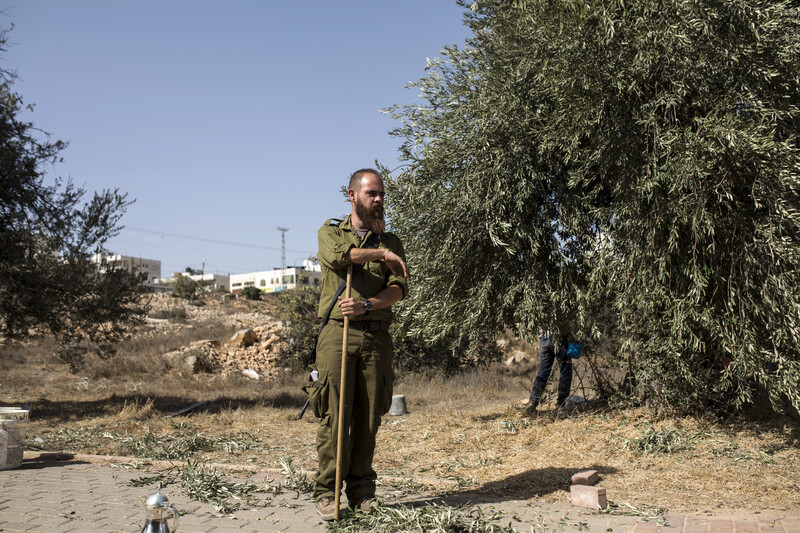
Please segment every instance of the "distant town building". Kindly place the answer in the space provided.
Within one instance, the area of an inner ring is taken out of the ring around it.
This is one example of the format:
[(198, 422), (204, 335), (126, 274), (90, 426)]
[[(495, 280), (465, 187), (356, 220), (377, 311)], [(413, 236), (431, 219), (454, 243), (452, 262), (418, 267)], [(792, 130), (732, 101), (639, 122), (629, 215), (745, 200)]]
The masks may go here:
[[(308, 269), (304, 267), (288, 267), (284, 269), (276, 269), (258, 272), (230, 275), (230, 292), (236, 293), (249, 286), (254, 286), (266, 293), (277, 292), (294, 288), (305, 285), (316, 287), (321, 283), (322, 276), (318, 265), (316, 265), (317, 270)], [(308, 266), (313, 267), (313, 263)]]
[(146, 281), (151, 284), (156, 283), (161, 276), (161, 262), (160, 260), (114, 254), (94, 254), (91, 259), (91, 262), (98, 265), (98, 269), (102, 272), (110, 268), (121, 268), (131, 272), (142, 273), (147, 276)]
[(303, 261), (303, 268), (310, 272), (321, 272), (321, 267), (318, 261), (311, 259), (307, 259)]
[(230, 290), (230, 276), (218, 274), (191, 274), (184, 272), (175, 272), (172, 277), (159, 279), (156, 283), (163, 285), (168, 285), (174, 283), (176, 278), (183, 276), (187, 276), (195, 281), (204, 281), (206, 290), (213, 290), (221, 288), (226, 290)]

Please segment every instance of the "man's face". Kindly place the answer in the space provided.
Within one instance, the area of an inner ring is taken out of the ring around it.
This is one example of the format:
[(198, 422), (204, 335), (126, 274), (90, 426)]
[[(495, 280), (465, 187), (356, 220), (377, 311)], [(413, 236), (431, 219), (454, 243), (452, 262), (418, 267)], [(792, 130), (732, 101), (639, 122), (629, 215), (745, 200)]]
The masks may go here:
[(366, 174), (361, 180), (361, 187), (357, 192), (351, 188), (349, 195), (354, 204), (357, 216), (374, 232), (378, 233), (382, 232), (385, 226), (384, 215), (384, 202), (385, 194), (383, 182), (378, 176), (371, 174)]

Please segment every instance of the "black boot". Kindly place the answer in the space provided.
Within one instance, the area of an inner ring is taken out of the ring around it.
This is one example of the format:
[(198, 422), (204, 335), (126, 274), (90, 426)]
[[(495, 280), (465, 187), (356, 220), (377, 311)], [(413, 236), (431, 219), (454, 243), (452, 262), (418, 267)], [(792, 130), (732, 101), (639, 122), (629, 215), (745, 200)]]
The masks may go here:
[(538, 398), (531, 397), (528, 402), (526, 406), (526, 410), (529, 412), (535, 412), (537, 408), (539, 402)]

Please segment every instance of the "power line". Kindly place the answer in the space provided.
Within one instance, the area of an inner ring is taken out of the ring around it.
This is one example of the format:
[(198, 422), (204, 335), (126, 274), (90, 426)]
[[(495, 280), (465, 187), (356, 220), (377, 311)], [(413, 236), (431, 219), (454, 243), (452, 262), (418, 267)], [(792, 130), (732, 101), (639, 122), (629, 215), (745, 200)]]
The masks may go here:
[[(201, 254), (223, 254), (227, 257), (232, 256), (256, 259), (263, 259), (266, 254), (258, 252), (250, 252), (222, 251), (217, 249), (199, 248), (171, 243), (153, 242), (146, 242), (145, 245), (149, 248), (154, 248), (185, 251)], [(133, 240), (121, 239), (117, 237), (113, 241), (113, 245), (109, 244), (106, 247), (118, 253), (130, 248), (140, 249), (144, 246), (142, 242)], [(140, 252), (134, 253), (128, 253), (126, 252), (122, 255), (129, 255), (138, 256)]]
[[(270, 247), (250, 244), (196, 237), (159, 231), (150, 230), (146, 229), (126, 226), (123, 230), (128, 230), (136, 232), (156, 235), (164, 237), (165, 236), (190, 240), (233, 246), (273, 251), (284, 251), (283, 248)], [(316, 253), (305, 250), (290, 250), (286, 250), (294, 253), (309, 254)]]

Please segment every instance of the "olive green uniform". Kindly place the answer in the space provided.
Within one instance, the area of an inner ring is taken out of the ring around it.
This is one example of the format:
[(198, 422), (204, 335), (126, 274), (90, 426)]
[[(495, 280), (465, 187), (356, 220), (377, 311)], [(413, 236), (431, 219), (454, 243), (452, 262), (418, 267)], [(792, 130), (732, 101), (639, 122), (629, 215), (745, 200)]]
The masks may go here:
[[(386, 308), (350, 318), (347, 349), (348, 359), (344, 413), (345, 427), (342, 475), (348, 500), (353, 501), (374, 496), (376, 475), (372, 467), (376, 435), (382, 416), (389, 410), (394, 379), (392, 364), (392, 341), (387, 329), (392, 317), (391, 308)], [(338, 306), (334, 306), (328, 323), (320, 334), (317, 346), (316, 366), (320, 377), (311, 387), (310, 400), (314, 413), (320, 420), (316, 441), (319, 465), (315, 481), (314, 496), (316, 500), (326, 496), (334, 497), (335, 489), (338, 412), (343, 331), (343, 316)], [(352, 247), (364, 247), (372, 232), (361, 237), (357, 234), (348, 217), (345, 221), (329, 220), (318, 231), (319, 249), (318, 258), (322, 267), (323, 278), (318, 316), (324, 315), (342, 279), (346, 278), (349, 262), (345, 256)], [(351, 298), (366, 299), (374, 296), (392, 284), (400, 286), (405, 297), (408, 289), (406, 278), (396, 275), (381, 261), (368, 262), (360, 269), (353, 268)], [(390, 233), (382, 233), (378, 248), (386, 248), (406, 260), (399, 238)]]

